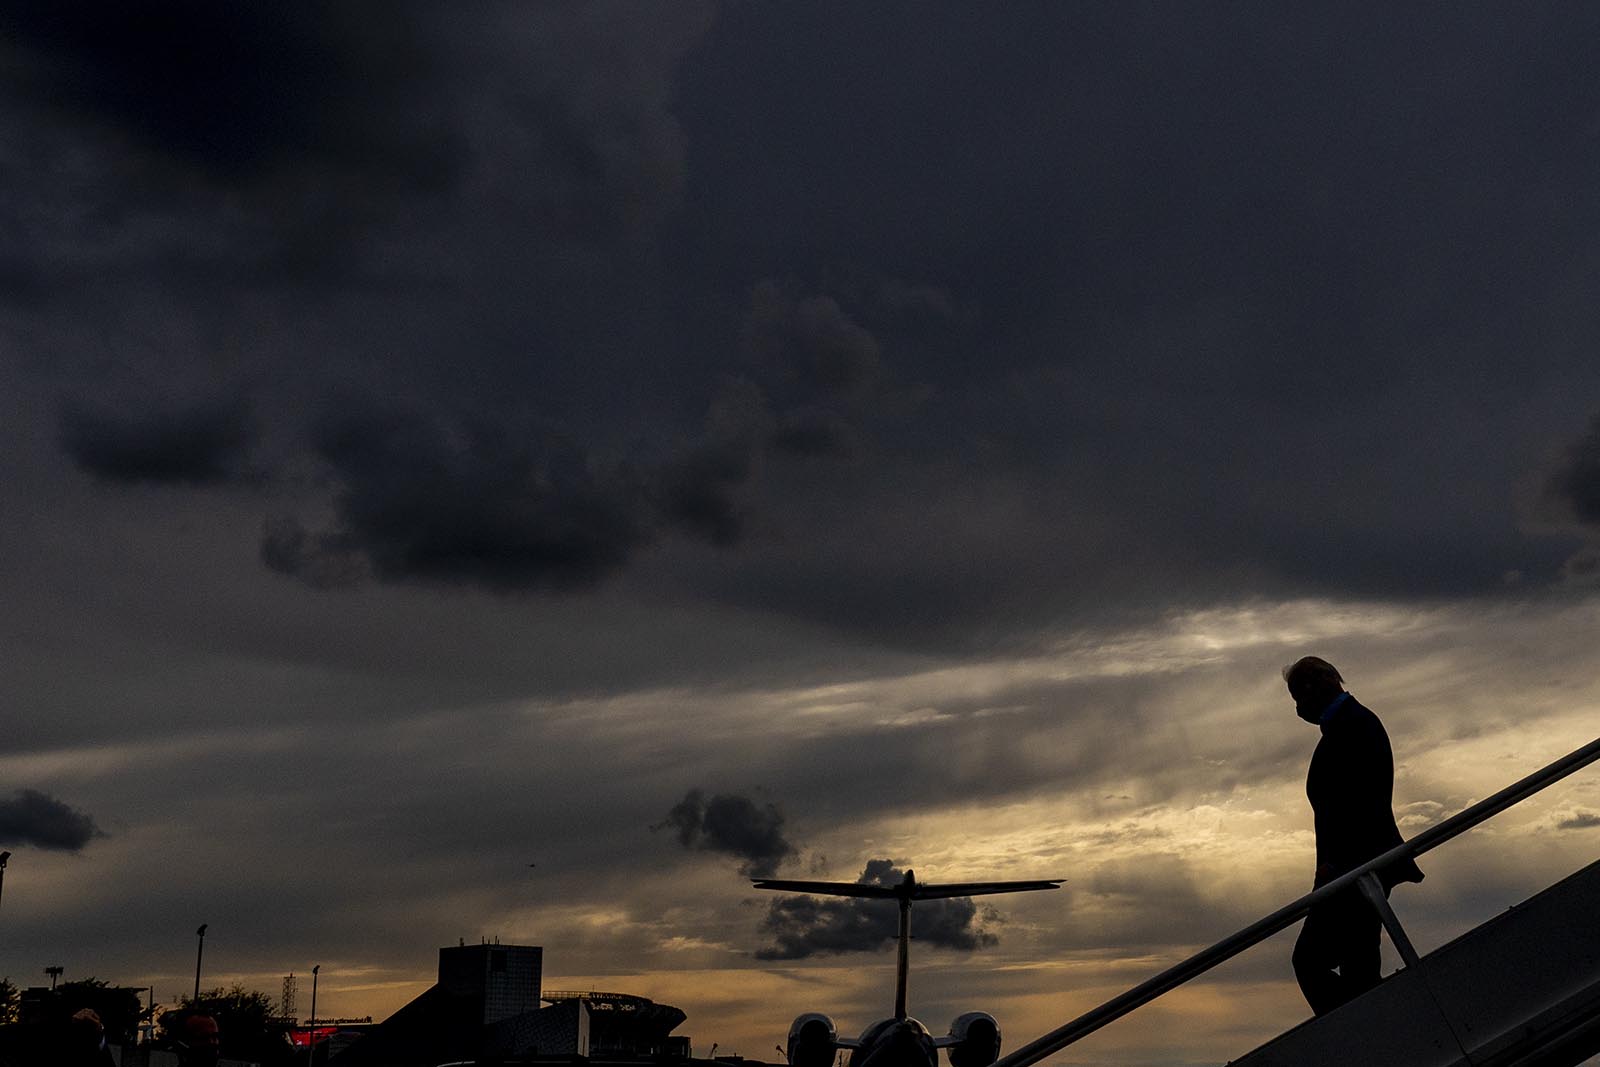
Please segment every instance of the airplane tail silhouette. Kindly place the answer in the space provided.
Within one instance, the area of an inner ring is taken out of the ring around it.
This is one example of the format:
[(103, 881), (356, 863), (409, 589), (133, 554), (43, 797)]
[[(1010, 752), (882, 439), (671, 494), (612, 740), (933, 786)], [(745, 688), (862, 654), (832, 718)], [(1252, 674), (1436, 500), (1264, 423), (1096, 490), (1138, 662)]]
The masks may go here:
[(899, 907), (897, 978), (894, 1019), (904, 1021), (907, 1017), (907, 997), (911, 906), (913, 901), (1057, 889), (1065, 879), (918, 884), (913, 870), (907, 870), (901, 882), (893, 885), (877, 885), (865, 883), (774, 879), (753, 880), (753, 888), (821, 895), (895, 900)]

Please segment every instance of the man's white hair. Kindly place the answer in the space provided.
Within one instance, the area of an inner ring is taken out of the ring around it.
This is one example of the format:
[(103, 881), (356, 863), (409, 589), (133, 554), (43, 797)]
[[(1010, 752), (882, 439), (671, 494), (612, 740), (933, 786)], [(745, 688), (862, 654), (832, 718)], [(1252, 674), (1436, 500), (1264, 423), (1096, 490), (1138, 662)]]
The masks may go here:
[(1291, 685), (1302, 679), (1318, 678), (1334, 682), (1342, 687), (1344, 681), (1339, 671), (1328, 661), (1316, 656), (1306, 656), (1283, 668), (1282, 675), (1285, 682)]

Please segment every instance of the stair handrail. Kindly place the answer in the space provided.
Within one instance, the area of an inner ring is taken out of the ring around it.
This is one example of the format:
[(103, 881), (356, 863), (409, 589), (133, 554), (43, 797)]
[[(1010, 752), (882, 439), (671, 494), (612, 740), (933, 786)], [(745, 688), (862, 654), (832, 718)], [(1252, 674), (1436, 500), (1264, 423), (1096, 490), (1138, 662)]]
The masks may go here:
[(991, 1067), (1027, 1067), (1096, 1031), (1115, 1020), (1292, 925), (1318, 903), (1354, 885), (1363, 875), (1402, 859), (1418, 856), (1453, 838), (1600, 758), (1600, 737), (1411, 838), (1181, 962), (997, 1060)]

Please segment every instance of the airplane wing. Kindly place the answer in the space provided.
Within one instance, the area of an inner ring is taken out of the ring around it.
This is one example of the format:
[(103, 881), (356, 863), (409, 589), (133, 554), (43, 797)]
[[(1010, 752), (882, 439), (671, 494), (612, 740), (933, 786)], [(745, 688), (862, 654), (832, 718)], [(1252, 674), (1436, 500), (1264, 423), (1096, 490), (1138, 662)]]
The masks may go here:
[(913, 900), (933, 899), (1043, 890), (1052, 890), (1060, 887), (1064, 879), (953, 883), (916, 885), (912, 896)]
[(828, 895), (890, 899), (898, 897), (898, 887), (839, 882), (763, 879), (753, 881), (753, 888)]

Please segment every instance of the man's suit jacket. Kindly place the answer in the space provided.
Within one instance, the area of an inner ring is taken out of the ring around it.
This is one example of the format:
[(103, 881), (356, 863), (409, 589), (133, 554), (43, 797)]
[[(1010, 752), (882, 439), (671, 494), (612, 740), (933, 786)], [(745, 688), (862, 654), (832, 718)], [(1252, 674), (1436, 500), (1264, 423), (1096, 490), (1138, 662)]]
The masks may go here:
[[(1403, 842), (1392, 812), (1393, 760), (1389, 739), (1379, 719), (1368, 709), (1349, 696), (1320, 727), (1323, 735), (1313, 754), (1307, 778), (1307, 794), (1313, 809), (1320, 885)], [(1393, 864), (1377, 872), (1386, 889), (1400, 882), (1420, 882), (1424, 875), (1410, 858)]]

